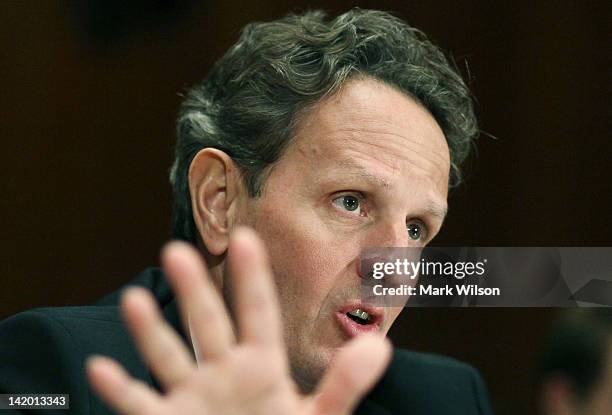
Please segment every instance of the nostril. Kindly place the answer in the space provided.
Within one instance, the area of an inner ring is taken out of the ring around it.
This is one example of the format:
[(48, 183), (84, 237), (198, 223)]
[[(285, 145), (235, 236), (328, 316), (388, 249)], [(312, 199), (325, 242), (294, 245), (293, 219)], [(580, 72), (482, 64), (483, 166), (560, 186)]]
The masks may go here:
[(358, 276), (362, 279), (367, 280), (373, 280), (373, 268), (375, 263), (385, 260), (378, 256), (374, 257), (370, 256), (369, 258), (367, 254), (365, 255), (361, 255), (356, 262), (356, 272)]

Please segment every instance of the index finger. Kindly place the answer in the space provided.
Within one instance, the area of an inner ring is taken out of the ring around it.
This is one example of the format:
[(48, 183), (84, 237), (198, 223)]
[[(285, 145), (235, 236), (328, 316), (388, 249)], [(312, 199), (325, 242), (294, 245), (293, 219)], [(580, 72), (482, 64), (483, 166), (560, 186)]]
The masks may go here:
[(236, 230), (230, 241), (230, 245), (228, 258), (231, 275), (232, 289), (235, 294), (234, 299), (234, 307), (237, 325), (241, 340), (244, 341), (276, 346), (283, 346), (280, 311), (272, 274), (263, 243), (257, 236), (254, 231), (244, 227)]
[(176, 294), (185, 328), (194, 338), (199, 353), (206, 359), (218, 358), (227, 352), (234, 342), (234, 337), (230, 319), (222, 299), (211, 279), (202, 258), (194, 247), (182, 242), (175, 241), (167, 244), (162, 253), (162, 261), (169, 281)]

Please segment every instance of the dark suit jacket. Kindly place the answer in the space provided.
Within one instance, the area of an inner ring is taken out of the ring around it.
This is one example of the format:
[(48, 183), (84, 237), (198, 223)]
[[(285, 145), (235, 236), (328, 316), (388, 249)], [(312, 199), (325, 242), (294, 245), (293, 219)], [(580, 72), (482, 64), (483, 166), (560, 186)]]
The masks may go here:
[[(134, 376), (156, 387), (156, 383), (140, 358), (127, 330), (122, 321), (117, 304), (120, 295), (120, 290), (104, 298), (94, 305), (85, 307), (43, 308), (20, 313), (0, 323), (0, 393), (70, 393), (70, 410), (34, 410), (21, 413), (44, 414), (90, 414), (103, 415), (112, 413), (89, 388), (84, 369), (84, 360), (91, 354), (107, 355), (117, 360)], [(357, 412), (360, 415), (387, 415), (404, 414), (411, 415), (472, 414), (487, 415), (491, 413), (483, 381), (475, 369), (464, 363), (449, 358), (395, 349), (389, 369), (383, 378), (361, 404)], [(174, 299), (160, 269), (147, 269), (129, 284), (144, 286), (153, 292), (167, 320), (184, 336)], [(9, 411), (0, 411), (3, 415)]]

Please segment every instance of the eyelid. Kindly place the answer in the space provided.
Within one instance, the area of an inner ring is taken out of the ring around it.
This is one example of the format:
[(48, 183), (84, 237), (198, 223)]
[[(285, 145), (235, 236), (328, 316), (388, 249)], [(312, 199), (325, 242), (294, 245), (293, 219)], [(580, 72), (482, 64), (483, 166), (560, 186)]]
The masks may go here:
[[(360, 209), (362, 213), (367, 214), (366, 198), (364, 194), (358, 191), (346, 190), (348, 191), (342, 191), (334, 193), (331, 199), (333, 205), (333, 202), (338, 199), (347, 196), (351, 196), (356, 197), (359, 201), (360, 205)], [(358, 216), (356, 215), (350, 215), (353, 216)]]
[(420, 238), (422, 241), (426, 241), (429, 239), (430, 233), (430, 228), (427, 223), (427, 222), (417, 217), (413, 218), (411, 218), (406, 221), (406, 229), (410, 223), (417, 222), (421, 225), (424, 235)]
[(344, 196), (352, 196), (357, 197), (360, 201), (361, 202), (365, 202), (366, 198), (364, 194), (358, 191), (353, 191), (347, 190), (349, 191), (343, 191), (337, 192), (332, 195), (332, 200), (334, 200)]

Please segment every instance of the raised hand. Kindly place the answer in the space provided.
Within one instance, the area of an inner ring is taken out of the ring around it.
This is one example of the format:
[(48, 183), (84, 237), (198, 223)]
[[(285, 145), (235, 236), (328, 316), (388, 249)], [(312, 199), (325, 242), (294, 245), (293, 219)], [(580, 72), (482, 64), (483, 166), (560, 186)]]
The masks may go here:
[(162, 316), (152, 296), (145, 289), (131, 288), (124, 294), (121, 305), (125, 320), (140, 352), (163, 388), (165, 393), (157, 392), (141, 381), (130, 377), (119, 364), (105, 357), (91, 357), (87, 365), (88, 376), (93, 388), (107, 404), (123, 415), (184, 415), (255, 414), (340, 415), (349, 414), (363, 396), (381, 375), (389, 360), (391, 348), (387, 340), (379, 335), (364, 335), (352, 340), (339, 350), (315, 392), (308, 396), (302, 395), (291, 377), (282, 335), (280, 312), (270, 268), (263, 244), (252, 230), (241, 228), (234, 233), (230, 242), (228, 258), (232, 281), (235, 323), (234, 327), (221, 297), (209, 277), (206, 267), (197, 251), (188, 244), (177, 242), (169, 243), (162, 252), (162, 262), (167, 276), (176, 296), (185, 328), (192, 336), (202, 361), (197, 365), (189, 349)]

